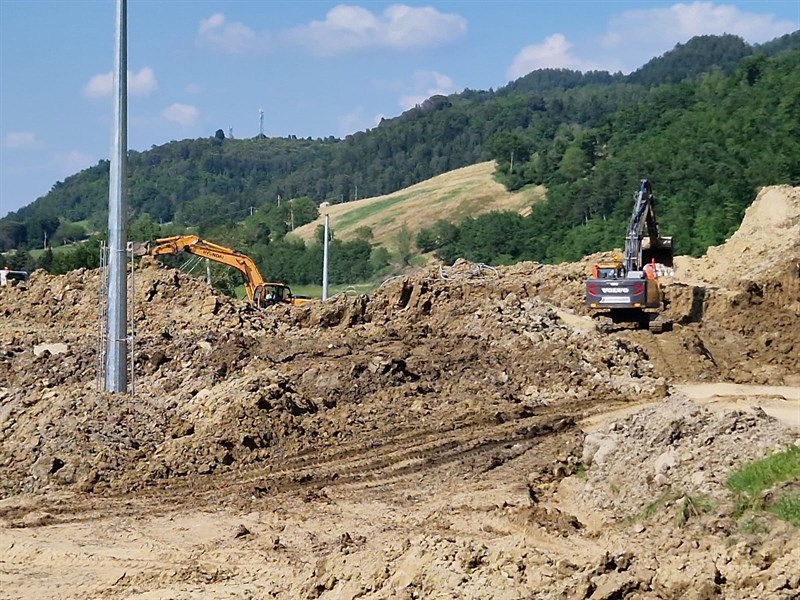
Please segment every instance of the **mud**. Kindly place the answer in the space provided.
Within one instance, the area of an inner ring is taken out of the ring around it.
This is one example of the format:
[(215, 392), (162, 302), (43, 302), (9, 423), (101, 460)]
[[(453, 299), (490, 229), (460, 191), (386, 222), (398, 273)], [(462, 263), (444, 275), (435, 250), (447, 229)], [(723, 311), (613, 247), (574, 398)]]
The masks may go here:
[[(133, 274), (132, 394), (102, 393), (98, 379), (100, 272), (84, 270), (56, 278), (37, 271), (26, 284), (0, 289), (0, 471), (0, 589), (10, 597), (127, 598), (279, 597), (286, 598), (794, 598), (800, 593), (800, 542), (793, 527), (765, 516), (758, 536), (730, 517), (734, 501), (724, 482), (735, 466), (799, 441), (800, 431), (757, 409), (756, 393), (714, 410), (698, 405), (675, 386), (701, 384), (800, 387), (800, 233), (800, 195), (797, 188), (765, 188), (730, 241), (701, 259), (682, 259), (665, 287), (671, 331), (598, 334), (583, 305), (583, 281), (595, 256), (574, 264), (481, 268), (465, 262), (393, 279), (369, 296), (338, 296), (327, 302), (263, 312), (216, 294), (196, 279), (145, 260)], [(783, 411), (800, 410), (793, 391), (785, 393)], [(709, 510), (695, 509), (697, 497), (708, 499)]]

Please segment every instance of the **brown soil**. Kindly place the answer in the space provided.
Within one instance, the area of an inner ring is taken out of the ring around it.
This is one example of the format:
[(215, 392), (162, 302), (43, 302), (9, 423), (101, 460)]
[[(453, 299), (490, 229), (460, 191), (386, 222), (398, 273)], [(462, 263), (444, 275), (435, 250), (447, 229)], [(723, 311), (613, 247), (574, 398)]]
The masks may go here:
[(766, 188), (728, 245), (714, 249), (665, 284), (673, 331), (598, 333), (583, 309), (583, 283), (590, 261), (552, 266), (528, 263), (492, 270), (465, 263), (391, 280), (370, 296), (339, 296), (325, 303), (261, 312), (216, 294), (194, 278), (145, 262), (134, 273), (133, 394), (118, 395), (97, 391), (99, 272), (88, 271), (53, 277), (37, 271), (25, 285), (0, 290), (0, 596), (14, 598), (796, 598), (800, 592), (800, 539), (795, 528), (769, 517), (733, 520), (734, 497), (724, 488), (727, 474), (738, 465), (800, 440), (793, 416), (800, 413), (800, 277), (799, 188)]

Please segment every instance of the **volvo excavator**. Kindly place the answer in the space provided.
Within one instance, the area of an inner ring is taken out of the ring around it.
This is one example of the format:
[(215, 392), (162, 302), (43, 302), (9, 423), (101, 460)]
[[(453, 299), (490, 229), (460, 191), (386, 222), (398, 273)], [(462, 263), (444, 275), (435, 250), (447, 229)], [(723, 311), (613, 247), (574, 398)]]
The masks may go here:
[(227, 265), (237, 270), (243, 277), (245, 291), (250, 302), (259, 308), (265, 308), (278, 304), (301, 305), (313, 301), (311, 297), (294, 295), (287, 284), (272, 282), (265, 282), (253, 260), (248, 256), (232, 249), (202, 239), (195, 235), (185, 235), (156, 239), (154, 245), (148, 247), (147, 254), (154, 256), (177, 253), (182, 251)]
[(592, 316), (600, 320), (603, 329), (609, 329), (619, 323), (632, 323), (658, 334), (669, 327), (669, 323), (662, 319), (663, 297), (658, 277), (665, 267), (673, 267), (673, 251), (672, 238), (659, 236), (654, 206), (655, 200), (650, 182), (644, 178), (640, 183), (640, 189), (635, 195), (635, 202), (626, 236), (624, 254), (621, 260), (615, 255), (612, 261), (594, 264), (591, 277), (586, 282), (586, 304), (592, 311)]

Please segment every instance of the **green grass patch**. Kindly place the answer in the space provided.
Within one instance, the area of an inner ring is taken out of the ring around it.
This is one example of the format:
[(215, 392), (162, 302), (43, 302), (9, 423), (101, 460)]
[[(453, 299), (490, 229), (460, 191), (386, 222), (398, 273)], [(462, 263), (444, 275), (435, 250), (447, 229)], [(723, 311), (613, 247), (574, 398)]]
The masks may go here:
[(678, 502), (677, 510), (675, 516), (675, 522), (676, 526), (681, 527), (690, 520), (701, 515), (712, 511), (714, 507), (713, 503), (709, 497), (701, 495), (696, 496), (684, 495)]
[(770, 531), (770, 526), (766, 519), (762, 516), (750, 516), (740, 520), (737, 525), (737, 532), (746, 535), (756, 535), (754, 536), (762, 535)]
[[(359, 283), (355, 284), (346, 284), (328, 285), (329, 297), (341, 292), (356, 294), (367, 294), (375, 290), (378, 284), (374, 283)], [(314, 298), (322, 298), (322, 286), (315, 284), (309, 284), (307, 285), (291, 285), (292, 292), (296, 295), (310, 296)]]
[(784, 451), (775, 453), (765, 458), (746, 465), (730, 475), (726, 483), (727, 487), (735, 492), (754, 497), (780, 483), (791, 480), (800, 480), (800, 447), (793, 446)]
[[(83, 242), (79, 242), (75, 244), (55, 246), (49, 246), (54, 256), (55, 255), (63, 254), (73, 250)], [(32, 249), (28, 251), (31, 257), (38, 260), (46, 250), (42, 248), (38, 248), (36, 249)]]
[(669, 489), (664, 492), (655, 500), (644, 507), (637, 516), (636, 514), (633, 520), (647, 520), (656, 514), (662, 506), (669, 502), (676, 500), (679, 496), (674, 490)]
[[(329, 298), (340, 292), (355, 294), (367, 294), (372, 292), (378, 287), (379, 283), (370, 282), (370, 283), (345, 284), (329, 285)], [(307, 296), (318, 299), (322, 298), (322, 286), (318, 284), (308, 284), (306, 285), (290, 285), (293, 294), (299, 296)], [(240, 285), (235, 288), (236, 296), (239, 300), (246, 300), (247, 298), (243, 285)]]
[[(726, 483), (727, 487), (737, 495), (737, 502), (733, 517), (739, 518), (749, 511), (766, 510), (779, 518), (800, 527), (800, 487), (800, 447), (793, 446), (757, 461), (745, 465), (730, 475)], [(799, 482), (797, 485), (768, 494), (763, 498), (764, 493), (786, 482)]]
[(768, 507), (768, 511), (777, 516), (777, 517), (794, 525), (800, 528), (800, 493), (796, 492), (786, 492), (778, 496), (777, 501)]

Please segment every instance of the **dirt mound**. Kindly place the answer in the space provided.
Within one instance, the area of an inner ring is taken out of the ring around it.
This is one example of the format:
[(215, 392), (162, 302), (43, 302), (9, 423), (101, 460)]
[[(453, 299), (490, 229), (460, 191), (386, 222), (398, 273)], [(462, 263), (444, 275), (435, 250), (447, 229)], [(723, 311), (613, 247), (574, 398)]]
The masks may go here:
[(740, 281), (761, 281), (781, 279), (786, 271), (794, 270), (796, 277), (800, 268), (800, 187), (784, 186), (764, 187), (746, 211), (740, 227), (724, 244), (710, 248), (702, 258), (679, 257), (676, 263), (676, 269), (684, 281), (697, 281), (709, 285), (735, 288)]
[[(76, 597), (124, 597), (152, 593), (191, 598), (213, 595), (334, 598), (445, 597), (544, 598), (793, 597), (800, 585), (793, 565), (800, 549), (788, 526), (769, 522), (770, 541), (737, 530), (723, 483), (730, 468), (795, 440), (796, 435), (758, 412), (712, 413), (671, 392), (672, 382), (707, 380), (789, 384), (799, 371), (798, 273), (792, 269), (798, 246), (797, 188), (765, 188), (730, 242), (678, 270), (665, 289), (674, 330), (658, 336), (638, 331), (598, 334), (584, 308), (584, 281), (595, 256), (575, 264), (492, 267), (462, 261), (390, 280), (369, 296), (337, 296), (329, 301), (263, 311), (219, 295), (195, 279), (144, 261), (133, 275), (131, 355), (133, 394), (101, 393), (97, 376), (102, 334), (98, 329), (101, 272), (84, 270), (56, 278), (37, 271), (26, 284), (0, 290), (0, 485), (4, 543), (20, 568), (2, 586), (25, 598), (24, 584), (63, 564), (62, 589), (77, 589)], [(642, 404), (652, 405), (586, 437), (577, 424)], [(55, 524), (74, 543), (43, 548), (35, 530)], [(85, 551), (109, 543), (132, 562)], [(709, 512), (697, 507), (705, 497), (717, 507)], [(164, 571), (164, 555), (175, 568)]]
[(797, 433), (762, 411), (733, 411), (721, 416), (678, 395), (625, 419), (611, 422), (603, 432), (590, 434), (586, 437), (582, 460), (592, 465), (582, 498), (620, 518), (635, 514), (660, 497), (672, 494), (676, 498), (684, 496), (708, 496), (719, 502), (729, 497), (724, 484), (733, 467), (785, 448), (799, 439)]
[[(599, 403), (661, 397), (665, 388), (638, 346), (621, 339), (597, 336), (566, 323), (552, 306), (529, 296), (514, 278), (443, 278), (429, 274), (392, 281), (370, 297), (339, 297), (328, 303), (262, 313), (216, 295), (196, 280), (171, 271), (148, 267), (135, 275), (135, 400), (116, 403), (96, 389), (97, 339), (90, 316), (95, 311), (99, 274), (85, 271), (58, 278), (36, 273), (26, 290), (14, 290), (22, 301), (5, 315), (32, 325), (4, 333), (2, 446), (7, 470), (6, 489), (31, 491), (55, 485), (136, 487), (156, 479), (229, 470), (287, 453), (295, 453), (411, 427), (422, 421), (492, 422), (522, 419), (547, 411), (585, 409)], [(36, 346), (42, 344), (65, 344), (66, 352), (35, 354)]]

